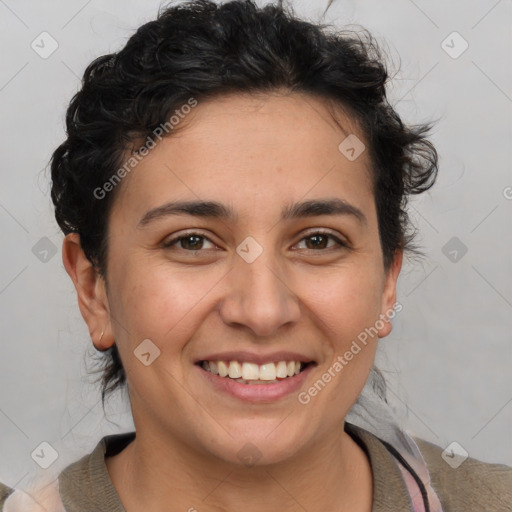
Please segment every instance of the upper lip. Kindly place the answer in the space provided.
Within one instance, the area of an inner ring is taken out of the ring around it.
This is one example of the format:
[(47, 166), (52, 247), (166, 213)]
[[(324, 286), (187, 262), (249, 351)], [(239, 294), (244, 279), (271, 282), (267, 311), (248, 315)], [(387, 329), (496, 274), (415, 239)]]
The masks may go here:
[(217, 353), (207, 355), (203, 357), (196, 359), (195, 364), (205, 361), (233, 361), (254, 363), (260, 365), (271, 362), (286, 361), (295, 361), (307, 363), (310, 362), (314, 362), (313, 358), (295, 352), (285, 351), (272, 352), (266, 354), (242, 351), (231, 351), (227, 352)]

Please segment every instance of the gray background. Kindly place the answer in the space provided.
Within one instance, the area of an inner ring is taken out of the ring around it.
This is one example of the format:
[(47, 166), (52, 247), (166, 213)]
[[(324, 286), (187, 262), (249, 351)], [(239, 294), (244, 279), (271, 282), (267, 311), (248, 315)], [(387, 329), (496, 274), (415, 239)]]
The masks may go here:
[[(440, 176), (434, 190), (411, 201), (409, 214), (419, 230), (418, 240), (427, 254), (423, 260), (407, 262), (400, 277), (398, 298), (404, 310), (395, 317), (393, 334), (382, 340), (378, 359), (389, 383), (388, 396), (410, 432), (444, 447), (456, 440), (471, 456), (488, 461), (512, 464), (512, 297), (511, 48), (511, 1), (334, 0), (323, 21), (337, 25), (360, 24), (371, 30), (387, 50), (393, 69), (401, 66), (392, 83), (389, 96), (407, 123), (440, 118), (432, 136), (441, 156)], [(0, 75), (1, 134), (0, 245), (0, 481), (12, 486), (22, 486), (37, 467), (30, 454), (44, 441), (50, 443), (60, 455), (49, 471), (57, 471), (92, 449), (103, 435), (133, 429), (126, 396), (118, 395), (107, 407), (108, 421), (102, 411), (99, 390), (87, 373), (93, 366), (94, 349), (76, 303), (75, 292), (60, 260), (61, 235), (53, 218), (46, 166), (53, 150), (64, 139), (64, 111), (87, 64), (97, 56), (120, 49), (138, 25), (155, 17), (159, 1), (26, 1), (0, 0), (0, 30), (3, 48)], [(293, 1), (296, 13), (317, 22), (328, 2)], [(58, 42), (58, 49), (45, 60), (30, 47), (44, 30)], [(458, 54), (464, 41), (458, 36), (446, 37), (456, 30), (470, 47), (455, 59), (443, 47)]]

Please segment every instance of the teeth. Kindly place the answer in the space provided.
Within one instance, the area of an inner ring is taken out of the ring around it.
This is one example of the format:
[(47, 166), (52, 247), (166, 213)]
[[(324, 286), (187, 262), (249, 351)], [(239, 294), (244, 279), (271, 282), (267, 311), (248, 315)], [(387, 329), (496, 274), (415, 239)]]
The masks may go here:
[(274, 380), (276, 379), (276, 367), (274, 363), (269, 363), (260, 366), (259, 379), (267, 381)]
[(229, 365), (229, 372), (228, 374), (230, 378), (235, 379), (239, 378), (242, 376), (240, 364), (236, 361), (231, 361)]
[(287, 371), (287, 363), (284, 361), (279, 361), (276, 367), (276, 377), (282, 378), (286, 378), (288, 376)]
[(258, 380), (259, 378), (260, 370), (259, 372), (259, 367), (257, 364), (244, 362), (242, 366), (242, 376), (244, 380)]
[(204, 361), (202, 365), (204, 369), (221, 377), (228, 377), (242, 383), (247, 384), (275, 383), (279, 380), (299, 374), (303, 363), (297, 361), (280, 361), (276, 363), (272, 362), (259, 365), (254, 363), (233, 361), (226, 362), (224, 361)]
[(218, 361), (218, 363), (217, 363), (219, 375), (222, 377), (226, 377), (228, 375), (229, 371), (228, 367), (224, 361)]

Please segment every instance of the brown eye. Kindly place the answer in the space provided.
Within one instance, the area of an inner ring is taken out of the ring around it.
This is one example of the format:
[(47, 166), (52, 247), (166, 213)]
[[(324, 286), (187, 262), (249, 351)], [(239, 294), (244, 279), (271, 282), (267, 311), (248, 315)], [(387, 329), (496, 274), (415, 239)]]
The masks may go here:
[[(330, 249), (336, 247), (347, 247), (347, 245), (340, 240), (340, 239), (329, 233), (323, 232), (314, 232), (307, 236), (302, 239), (299, 243), (306, 241), (306, 250), (317, 250)], [(329, 241), (334, 241), (334, 244), (329, 245)]]
[(194, 235), (190, 235), (180, 239), (181, 245), (182, 248), (190, 250), (198, 250), (202, 248), (204, 242), (203, 237), (198, 236)]
[(306, 238), (306, 240), (311, 242), (309, 247), (308, 245), (308, 249), (316, 249), (320, 248), (322, 249), (326, 248), (328, 243), (329, 237), (325, 235), (320, 234), (316, 234)]
[(215, 245), (208, 238), (202, 235), (195, 233), (192, 233), (176, 237), (169, 241), (164, 243), (164, 248), (170, 248), (177, 245), (177, 250), (181, 249), (187, 251), (197, 251), (205, 248), (204, 245), (206, 243), (210, 243), (214, 249)]

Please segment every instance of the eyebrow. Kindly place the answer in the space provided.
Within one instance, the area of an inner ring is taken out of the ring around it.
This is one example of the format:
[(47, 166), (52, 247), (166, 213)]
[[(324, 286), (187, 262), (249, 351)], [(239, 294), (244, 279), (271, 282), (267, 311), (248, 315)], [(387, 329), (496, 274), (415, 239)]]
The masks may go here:
[[(206, 218), (214, 218), (224, 220), (235, 221), (238, 219), (238, 215), (231, 207), (215, 201), (193, 200), (195, 201), (180, 201), (170, 202), (147, 211), (139, 221), (138, 227), (144, 227), (152, 222), (169, 216), (178, 215), (188, 215)], [(337, 198), (325, 199), (309, 200), (285, 205), (281, 213), (281, 219), (286, 220), (304, 218), (325, 215), (349, 215), (354, 217), (362, 224), (367, 225), (367, 218), (360, 209), (344, 200)]]

